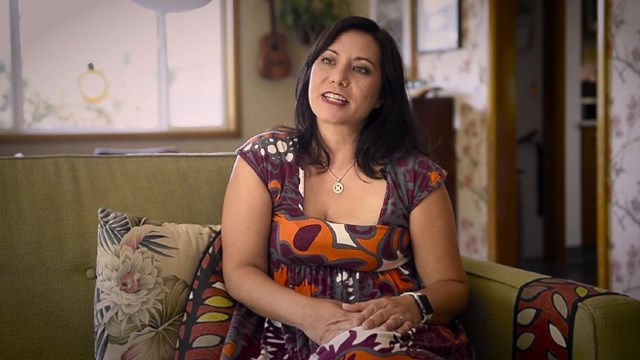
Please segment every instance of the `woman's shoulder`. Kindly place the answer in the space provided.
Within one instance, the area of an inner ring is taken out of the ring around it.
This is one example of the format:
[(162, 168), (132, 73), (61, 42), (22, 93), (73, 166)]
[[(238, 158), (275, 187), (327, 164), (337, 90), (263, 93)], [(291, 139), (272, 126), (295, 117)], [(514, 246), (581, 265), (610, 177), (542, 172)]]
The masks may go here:
[(432, 170), (440, 171), (441, 167), (427, 155), (417, 150), (413, 150), (404, 155), (395, 157), (389, 164), (391, 168), (401, 172), (413, 169), (414, 170)]
[(266, 144), (266, 145), (278, 142), (289, 142), (293, 143), (295, 140), (295, 138), (287, 132), (278, 130), (271, 130), (265, 132), (259, 133), (249, 138), (245, 143), (245, 145), (262, 144)]
[(253, 136), (246, 141), (241, 147), (237, 149), (236, 153), (242, 156), (245, 160), (249, 157), (254, 158), (256, 162), (267, 161), (265, 160), (258, 161), (257, 158), (272, 159), (268, 162), (292, 162), (294, 158), (294, 148), (296, 139), (288, 133), (284, 131), (268, 131)]
[(291, 151), (296, 141), (294, 137), (288, 133), (283, 131), (277, 131), (269, 131), (257, 134), (248, 139), (238, 150), (239, 153), (240, 151), (247, 152), (258, 151), (262, 152), (267, 151), (271, 153), (280, 152), (286, 152)]
[(395, 174), (395, 178), (407, 180), (412, 183), (423, 183), (435, 185), (446, 179), (448, 172), (437, 163), (431, 159), (428, 155), (418, 151), (413, 151), (403, 156), (396, 158), (387, 166), (386, 171), (389, 173)]
[(413, 151), (401, 157), (396, 158), (393, 162), (389, 164), (387, 172), (390, 174), (389, 178), (393, 185), (397, 189), (396, 193), (406, 208), (412, 210), (427, 196), (443, 185), (448, 173), (427, 155), (418, 151)]

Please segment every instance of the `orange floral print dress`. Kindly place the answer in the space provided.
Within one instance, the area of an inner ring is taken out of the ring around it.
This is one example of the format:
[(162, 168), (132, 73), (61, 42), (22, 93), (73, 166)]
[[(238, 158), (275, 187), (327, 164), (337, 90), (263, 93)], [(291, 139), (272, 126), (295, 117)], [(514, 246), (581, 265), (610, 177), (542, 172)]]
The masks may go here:
[[(396, 161), (385, 167), (387, 190), (377, 225), (366, 226), (335, 223), (305, 215), (303, 209), (303, 170), (296, 160), (294, 151), (296, 140), (280, 132), (269, 132), (254, 137), (237, 150), (237, 154), (253, 168), (270, 192), (273, 205), (273, 218), (269, 243), (269, 273), (277, 283), (308, 296), (331, 299), (351, 303), (393, 295), (422, 288), (413, 260), (408, 225), (410, 211), (433, 191), (443, 185), (446, 172), (426, 157), (418, 153)], [(430, 359), (450, 358), (467, 359), (475, 357), (471, 345), (459, 322), (453, 320), (448, 326), (430, 325), (416, 325), (408, 335), (374, 329), (365, 331), (360, 327), (348, 330), (322, 346), (313, 342), (299, 329), (259, 316), (239, 303), (234, 313), (223, 351), (223, 359)]]

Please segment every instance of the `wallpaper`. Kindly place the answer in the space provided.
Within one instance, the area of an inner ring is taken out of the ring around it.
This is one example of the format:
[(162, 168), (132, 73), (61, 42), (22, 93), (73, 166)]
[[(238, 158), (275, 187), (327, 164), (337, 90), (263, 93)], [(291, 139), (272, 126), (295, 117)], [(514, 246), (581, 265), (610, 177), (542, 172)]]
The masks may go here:
[(462, 45), (459, 49), (440, 52), (418, 53), (419, 71), (418, 76), (427, 81), (430, 86), (437, 86), (447, 90), (443, 95), (455, 96), (456, 116), (455, 122), (457, 131), (456, 139), (457, 175), (457, 216), (460, 250), (463, 255), (482, 260), (486, 260), (488, 256), (487, 237), (487, 150), (486, 134), (487, 116), (487, 66), (489, 58), (488, 37), (488, 0), (462, 0), (461, 5), (461, 31)]
[(637, 157), (640, 152), (640, 20), (640, 2), (633, 0), (612, 0), (611, 5), (611, 46), (609, 84), (610, 88), (609, 109), (611, 134), (610, 139), (611, 148), (610, 169), (611, 190), (610, 197), (610, 286), (611, 290), (627, 294), (640, 299), (640, 162)]

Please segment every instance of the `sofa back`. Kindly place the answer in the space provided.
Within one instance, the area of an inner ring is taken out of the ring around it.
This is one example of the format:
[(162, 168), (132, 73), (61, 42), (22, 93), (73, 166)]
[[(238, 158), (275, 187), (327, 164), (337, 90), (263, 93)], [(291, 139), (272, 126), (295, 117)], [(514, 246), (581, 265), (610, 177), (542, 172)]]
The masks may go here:
[(95, 265), (97, 249), (97, 210), (102, 207), (163, 221), (205, 224), (220, 223), (223, 195), (236, 156), (235, 154), (209, 154), (134, 156), (58, 156), (11, 158), (0, 158), (0, 358), (8, 359), (31, 358), (66, 359), (93, 359), (93, 302), (95, 283)]
[[(97, 244), (98, 208), (105, 208), (155, 220), (179, 223), (220, 224), (223, 197), (235, 158), (235, 154), (177, 154), (106, 156), (58, 156), (15, 158), (0, 158), (0, 359), (90, 359), (94, 356), (93, 306)], [(514, 332), (514, 320), (518, 318), (515, 305), (522, 288), (542, 275), (488, 262), (465, 258), (465, 268), (470, 280), (471, 300), (462, 317), (463, 323), (478, 352), (478, 359), (511, 359), (513, 345), (519, 340)], [(626, 296), (610, 294), (590, 298), (579, 303), (575, 311), (575, 325), (568, 331), (573, 340), (572, 353), (574, 359), (640, 359), (640, 302)], [(554, 304), (549, 302), (544, 304), (552, 312)]]

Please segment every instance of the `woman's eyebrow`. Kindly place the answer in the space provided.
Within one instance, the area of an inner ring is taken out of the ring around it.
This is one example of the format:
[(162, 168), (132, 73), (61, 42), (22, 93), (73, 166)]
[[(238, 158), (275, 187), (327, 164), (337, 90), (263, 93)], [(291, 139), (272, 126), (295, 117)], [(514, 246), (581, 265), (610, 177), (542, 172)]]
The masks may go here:
[[(367, 62), (371, 64), (371, 66), (376, 67), (375, 63), (370, 59), (366, 57), (360, 57), (362, 56), (354, 58), (354, 60)], [(328, 49), (326, 51), (330, 52), (336, 55), (340, 55), (339, 54), (337, 51), (330, 48), (326, 48)]]

